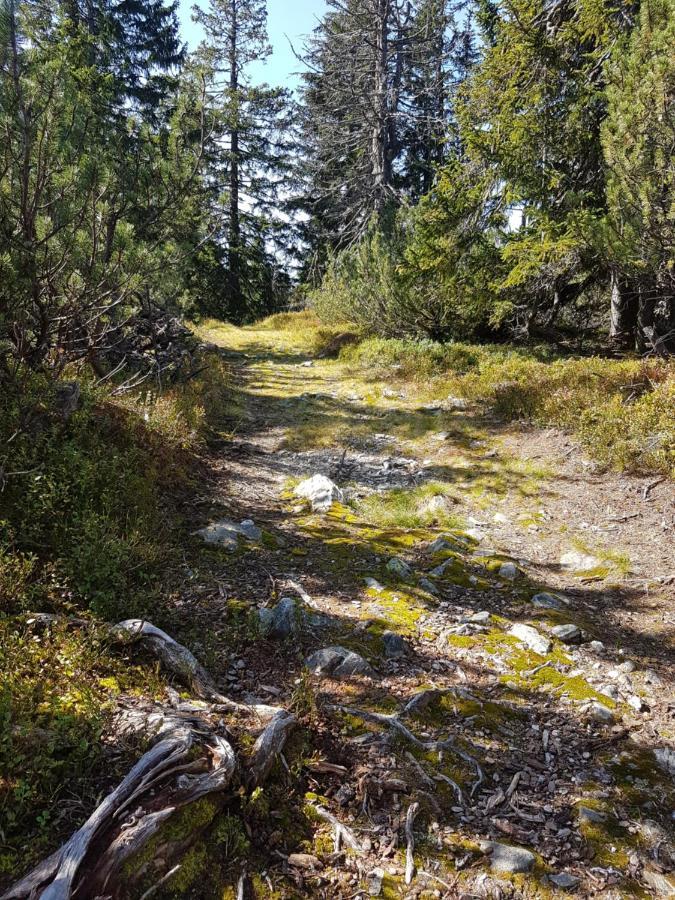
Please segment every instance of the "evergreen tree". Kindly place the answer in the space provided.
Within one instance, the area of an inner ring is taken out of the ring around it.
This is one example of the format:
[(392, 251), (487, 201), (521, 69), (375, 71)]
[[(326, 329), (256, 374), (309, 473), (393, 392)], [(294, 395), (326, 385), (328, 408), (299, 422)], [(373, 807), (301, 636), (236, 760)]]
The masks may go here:
[(675, 56), (675, 0), (643, 0), (637, 25), (630, 35), (616, 45), (608, 64), (608, 113), (601, 132), (607, 167), (608, 193), (607, 239), (610, 259), (617, 280), (632, 285), (632, 302), (614, 305), (613, 336), (641, 349), (655, 349), (662, 353), (675, 343)]
[[(260, 300), (256, 272), (260, 264), (275, 267), (274, 248), (283, 244), (284, 220), (277, 214), (283, 199), (280, 194), (283, 178), (290, 170), (288, 134), (290, 101), (287, 93), (282, 89), (251, 85), (249, 69), (252, 62), (266, 58), (270, 51), (266, 30), (266, 5), (264, 0), (211, 0), (206, 10), (195, 8), (195, 17), (206, 33), (193, 62), (196, 77), (205, 79), (209, 101), (209, 113), (215, 124), (208, 149), (205, 176), (211, 199), (211, 215), (217, 239), (227, 247), (228, 313), (240, 321), (249, 316)], [(261, 258), (261, 246), (266, 248)]]

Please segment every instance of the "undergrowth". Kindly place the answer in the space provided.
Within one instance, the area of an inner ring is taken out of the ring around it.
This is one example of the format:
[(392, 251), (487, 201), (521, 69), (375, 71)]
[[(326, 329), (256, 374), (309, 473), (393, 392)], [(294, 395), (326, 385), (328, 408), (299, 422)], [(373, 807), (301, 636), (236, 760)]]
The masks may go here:
[(541, 425), (553, 425), (570, 430), (602, 465), (619, 470), (672, 474), (675, 468), (675, 368), (671, 362), (653, 359), (555, 358), (547, 348), (531, 349), (486, 345), (452, 344), (373, 338), (343, 351), (342, 358), (362, 377), (421, 382), (438, 397), (448, 395), (478, 402), (502, 420), (528, 420)]

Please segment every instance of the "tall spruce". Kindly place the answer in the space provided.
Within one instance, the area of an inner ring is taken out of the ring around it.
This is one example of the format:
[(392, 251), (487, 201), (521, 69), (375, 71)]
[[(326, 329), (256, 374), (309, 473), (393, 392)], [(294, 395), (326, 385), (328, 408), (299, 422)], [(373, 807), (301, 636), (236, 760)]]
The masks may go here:
[(227, 250), (228, 308), (222, 311), (241, 321), (268, 308), (267, 292), (260, 289), (259, 267), (274, 269), (278, 265), (273, 251), (283, 242), (284, 219), (279, 214), (284, 199), (281, 193), (284, 175), (290, 170), (289, 127), (290, 98), (285, 90), (252, 84), (250, 70), (251, 63), (266, 59), (271, 51), (266, 31), (266, 3), (262, 0), (210, 0), (207, 9), (194, 8), (195, 19), (204, 29), (204, 37), (193, 61), (195, 72), (206, 81), (210, 116), (215, 123), (206, 159), (205, 179), (210, 192), (212, 218), (217, 237)]

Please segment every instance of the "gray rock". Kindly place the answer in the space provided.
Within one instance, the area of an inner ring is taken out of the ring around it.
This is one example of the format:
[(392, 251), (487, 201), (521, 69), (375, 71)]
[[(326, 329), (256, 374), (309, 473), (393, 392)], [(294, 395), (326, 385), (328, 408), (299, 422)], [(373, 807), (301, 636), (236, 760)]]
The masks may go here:
[(534, 595), (531, 601), (533, 605), (539, 608), (546, 609), (561, 610), (566, 608), (568, 603), (563, 597), (546, 592), (541, 592)]
[(468, 404), (467, 399), (449, 396), (446, 401), (447, 406), (452, 409), (463, 410), (467, 408)]
[(569, 873), (560, 873), (558, 874), (553, 874), (548, 876), (548, 879), (553, 885), (562, 890), (572, 890), (578, 886), (580, 879), (576, 876)]
[(201, 537), (207, 543), (221, 546), (229, 550), (236, 550), (240, 538), (254, 542), (260, 541), (262, 537), (262, 532), (251, 519), (245, 520), (238, 524), (228, 519), (223, 519), (212, 523), (194, 533)]
[(272, 612), (272, 621), (268, 633), (268, 637), (275, 639), (282, 640), (298, 633), (300, 623), (303, 618), (303, 611), (295, 599), (287, 597), (281, 599)]
[(595, 702), (591, 702), (587, 708), (587, 712), (591, 719), (599, 723), (606, 724), (611, 724), (614, 720), (614, 715), (611, 709), (601, 703)]
[(514, 563), (510, 562), (504, 562), (500, 567), (498, 573), (500, 578), (504, 578), (509, 580), (513, 580), (517, 577), (518, 573), (518, 568)]
[(487, 624), (489, 621), (491, 616), (490, 612), (486, 611), (480, 611), (473, 614), (467, 618), (462, 620), (469, 623), (478, 624)]
[(311, 672), (316, 675), (330, 675), (338, 678), (359, 675), (373, 678), (374, 673), (369, 663), (360, 655), (341, 646), (333, 646), (318, 650), (306, 659), (306, 665)]
[(242, 521), (238, 527), (239, 533), (243, 535), (248, 540), (255, 542), (261, 541), (262, 536), (262, 532), (260, 528), (256, 526), (253, 520), (248, 519)]
[(437, 595), (439, 593), (438, 589), (434, 583), (427, 578), (422, 577), (419, 581), (418, 584), (421, 589), (433, 595)]
[(643, 871), (642, 876), (643, 881), (655, 892), (654, 896), (663, 898), (663, 900), (672, 900), (675, 896), (675, 875), (663, 874), (648, 864)]
[(575, 624), (566, 624), (555, 626), (551, 629), (551, 633), (559, 640), (567, 644), (572, 644), (579, 643), (582, 639), (582, 632)]
[(604, 683), (598, 687), (598, 692), (610, 698), (611, 700), (616, 701), (619, 699), (619, 691), (615, 684), (609, 683)]
[(508, 633), (515, 637), (523, 643), (530, 649), (538, 654), (545, 655), (549, 653), (552, 646), (552, 642), (533, 627), (519, 623), (517, 623), (510, 628)]
[(490, 841), (483, 841), (480, 845), (483, 852), (490, 855), (490, 865), (491, 871), (496, 873), (513, 874), (530, 872), (535, 862), (535, 855), (526, 849)]
[(380, 896), (382, 891), (385, 874), (384, 870), (381, 868), (376, 868), (367, 874), (367, 888), (370, 896)]
[(313, 510), (321, 512), (326, 511), (331, 507), (334, 502), (343, 502), (344, 496), (342, 492), (330, 479), (323, 475), (319, 474), (313, 476), (303, 481), (295, 487), (294, 494), (299, 497), (309, 500)]
[(580, 821), (595, 824), (606, 822), (607, 816), (603, 812), (581, 805), (577, 807), (577, 814)]
[(412, 577), (412, 570), (408, 564), (399, 558), (395, 557), (388, 561), (386, 567), (389, 572), (402, 579), (407, 580)]
[(427, 573), (433, 577), (442, 577), (447, 569), (451, 566), (454, 560), (452, 559), (448, 559)]
[(272, 628), (274, 617), (273, 609), (265, 608), (258, 609), (259, 627), (260, 636), (267, 637)]
[(671, 775), (675, 777), (675, 750), (668, 747), (654, 749), (653, 753), (659, 766)]
[(625, 674), (629, 674), (635, 671), (636, 665), (632, 660), (628, 660), (624, 662), (617, 666), (618, 671)]
[(389, 631), (383, 632), (384, 655), (388, 658), (400, 658), (407, 655), (407, 644), (401, 636), (395, 632)]
[(594, 640), (589, 643), (588, 647), (596, 653), (603, 653), (605, 649), (603, 642), (596, 640)]

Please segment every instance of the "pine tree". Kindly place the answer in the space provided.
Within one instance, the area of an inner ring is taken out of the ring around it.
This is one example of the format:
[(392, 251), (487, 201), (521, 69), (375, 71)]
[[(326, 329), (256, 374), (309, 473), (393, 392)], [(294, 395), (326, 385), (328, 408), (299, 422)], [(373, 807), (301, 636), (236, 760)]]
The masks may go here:
[(264, 235), (262, 246), (280, 243), (283, 224), (278, 215), (282, 177), (291, 168), (288, 156), (289, 96), (283, 89), (251, 85), (249, 69), (251, 63), (266, 58), (270, 52), (266, 29), (266, 3), (262, 0), (210, 0), (208, 9), (195, 9), (195, 17), (206, 33), (193, 62), (197, 76), (206, 80), (211, 115), (216, 123), (212, 136), (207, 163), (206, 181), (210, 188), (214, 227), (227, 248), (229, 314), (241, 322), (260, 301), (255, 273), (261, 264), (274, 266), (274, 255), (267, 251), (262, 258), (260, 238)]
[(634, 302), (617, 306), (613, 320), (614, 337), (643, 349), (655, 349), (662, 352), (675, 345), (675, 57), (675, 0), (643, 0), (637, 25), (631, 34), (615, 47), (608, 65), (608, 113), (602, 129), (603, 146), (607, 165), (608, 196), (607, 237), (610, 257), (617, 281), (632, 284)]

